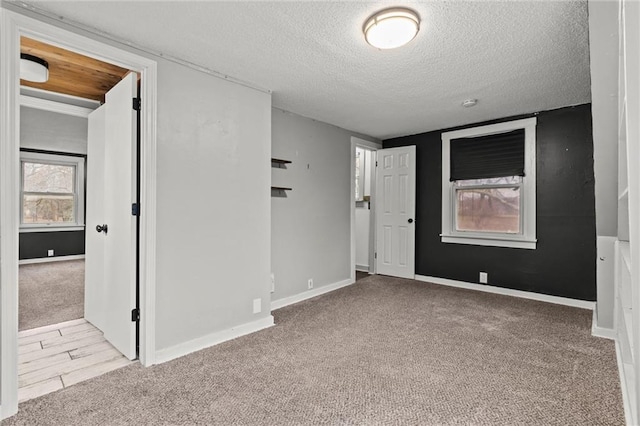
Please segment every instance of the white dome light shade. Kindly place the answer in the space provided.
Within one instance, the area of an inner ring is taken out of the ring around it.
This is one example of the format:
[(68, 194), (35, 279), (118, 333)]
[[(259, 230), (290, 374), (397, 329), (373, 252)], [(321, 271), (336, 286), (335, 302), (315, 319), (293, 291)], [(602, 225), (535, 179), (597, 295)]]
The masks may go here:
[(32, 55), (21, 53), (20, 68), (20, 78), (27, 81), (42, 83), (46, 82), (48, 79), (48, 65), (47, 61)]
[(419, 31), (420, 19), (416, 12), (405, 8), (393, 8), (380, 11), (369, 18), (364, 25), (363, 30), (366, 41), (371, 45), (380, 49), (393, 49), (404, 45), (411, 41)]

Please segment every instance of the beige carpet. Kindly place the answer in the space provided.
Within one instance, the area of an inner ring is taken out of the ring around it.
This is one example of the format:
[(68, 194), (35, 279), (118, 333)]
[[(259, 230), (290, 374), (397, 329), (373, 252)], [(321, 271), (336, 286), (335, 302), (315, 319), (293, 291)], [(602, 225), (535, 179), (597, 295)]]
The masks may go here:
[(169, 425), (215, 424), (220, 425), (525, 425), (621, 425), (624, 421), (613, 342), (590, 336), (591, 311), (404, 280), (372, 276), (330, 294), (275, 311), (276, 326), (148, 369), (134, 365), (20, 405), (20, 413), (2, 425)]
[(20, 265), (19, 270), (19, 330), (25, 330), (58, 323), (84, 317), (84, 260), (66, 261)]

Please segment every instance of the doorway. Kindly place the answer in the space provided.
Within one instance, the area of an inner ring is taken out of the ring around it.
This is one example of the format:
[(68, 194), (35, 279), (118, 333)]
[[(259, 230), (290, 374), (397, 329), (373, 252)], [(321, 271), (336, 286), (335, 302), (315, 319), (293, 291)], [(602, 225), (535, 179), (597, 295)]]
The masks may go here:
[(374, 269), (374, 263), (371, 255), (374, 249), (374, 233), (375, 229), (372, 225), (371, 220), (371, 210), (372, 202), (371, 193), (372, 183), (375, 179), (375, 159), (376, 151), (358, 146), (356, 146), (355, 171), (355, 217), (356, 239), (356, 278), (358, 272), (373, 273)]
[[(132, 277), (106, 278), (112, 268), (104, 268), (106, 251), (95, 248), (106, 242), (106, 238), (95, 238), (94, 224), (103, 222), (103, 209), (112, 205), (97, 200), (105, 197), (105, 189), (111, 182), (102, 172), (112, 166), (114, 155), (106, 156), (108, 139), (95, 128), (92, 118), (101, 108), (119, 109), (111, 114), (129, 115), (129, 127), (136, 125), (131, 100), (137, 97), (137, 78), (129, 70), (34, 39), (20, 37), (21, 55), (44, 61), (49, 70), (47, 78), (36, 81), (21, 78), (21, 99), (32, 99), (20, 104), (20, 191), (18, 380), (19, 384), (18, 398), (21, 402), (108, 372), (125, 365), (136, 356), (136, 323), (128, 315), (124, 326), (130, 335), (130, 347), (121, 347), (113, 340), (119, 336), (106, 326), (119, 323), (112, 306), (137, 307), (135, 265), (136, 253), (126, 250), (137, 237), (125, 233), (128, 241), (119, 240), (117, 251), (123, 253), (119, 269), (130, 269)], [(125, 163), (116, 178), (119, 188), (136, 188), (136, 165), (133, 153), (137, 152), (137, 141), (132, 138), (133, 130), (110, 145), (116, 145), (122, 158), (129, 151), (129, 174)], [(129, 299), (110, 300), (108, 292), (102, 292), (103, 299), (95, 303), (97, 288), (103, 287), (102, 281), (110, 278), (109, 289), (119, 288), (118, 282), (131, 287)], [(131, 89), (118, 104), (113, 94), (126, 82)], [(97, 323), (97, 311), (104, 309), (114, 313), (108, 321)], [(67, 110), (78, 112), (82, 103), (95, 107), (77, 116), (66, 114)], [(128, 202), (120, 203), (126, 211), (129, 204), (137, 195), (130, 189)], [(135, 219), (125, 214), (125, 220), (135, 224)], [(126, 121), (109, 127), (126, 127)]]
[(155, 169), (156, 62), (121, 49), (76, 34), (2, 8), (2, 35), (0, 69), (2, 95), (0, 147), (0, 260), (2, 264), (0, 269), (1, 355), (1, 419), (17, 413), (18, 402), (18, 234), (20, 190), (19, 147), (19, 125), (20, 121), (18, 76), (20, 47), (19, 42), (21, 36), (37, 39), (59, 47), (138, 72), (141, 76), (140, 89), (143, 100), (143, 106), (140, 117), (140, 159), (142, 172), (140, 182), (141, 205), (140, 226), (140, 359), (144, 366), (154, 364), (155, 349), (154, 332), (154, 306), (155, 278), (154, 274), (155, 242)]
[(376, 158), (377, 150), (382, 148), (381, 144), (354, 137), (351, 137), (351, 257), (352, 280), (362, 277), (362, 273), (371, 274), (376, 274), (375, 257), (375, 245), (376, 237), (375, 222), (376, 212), (375, 208), (376, 186), (375, 178), (376, 168)]

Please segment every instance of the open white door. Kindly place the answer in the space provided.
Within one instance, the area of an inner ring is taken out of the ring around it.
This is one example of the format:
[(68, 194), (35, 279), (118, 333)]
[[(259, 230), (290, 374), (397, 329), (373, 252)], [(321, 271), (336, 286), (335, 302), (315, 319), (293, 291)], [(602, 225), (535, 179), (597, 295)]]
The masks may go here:
[(95, 225), (105, 223), (104, 213), (104, 188), (105, 172), (104, 167), (106, 130), (105, 126), (106, 116), (106, 107), (103, 105), (88, 115), (88, 133), (86, 183), (86, 222), (87, 226), (85, 232), (85, 296), (84, 305), (85, 319), (101, 330), (104, 328), (104, 308), (103, 303), (105, 296), (104, 264), (105, 260), (104, 245), (105, 245), (104, 236), (95, 231)]
[(415, 176), (416, 172), (415, 161), (416, 153), (415, 146), (403, 147), (377, 150), (376, 199), (376, 225), (377, 229), (376, 262), (378, 274), (409, 278), (415, 278)]
[[(102, 330), (106, 339), (129, 359), (136, 359), (136, 322), (132, 320), (132, 310), (136, 308), (136, 217), (132, 215), (132, 204), (136, 202), (136, 112), (132, 106), (132, 100), (137, 96), (136, 75), (131, 73), (106, 94), (104, 109), (104, 148), (94, 150), (103, 153), (103, 177), (101, 182), (96, 182), (100, 177), (99, 166), (94, 165), (101, 159), (88, 156), (88, 169), (97, 168), (96, 173), (88, 172), (87, 188), (94, 192), (88, 192), (87, 199), (102, 197), (102, 214), (87, 216), (87, 234), (94, 233), (103, 244), (103, 273), (100, 277), (97, 269), (92, 269), (86, 276), (86, 290), (91, 298), (87, 307), (94, 311), (85, 313), (88, 320), (98, 320), (94, 324)], [(87, 244), (98, 246), (92, 237), (87, 236)], [(92, 248), (100, 257), (100, 249)], [(92, 255), (88, 251), (87, 258)]]

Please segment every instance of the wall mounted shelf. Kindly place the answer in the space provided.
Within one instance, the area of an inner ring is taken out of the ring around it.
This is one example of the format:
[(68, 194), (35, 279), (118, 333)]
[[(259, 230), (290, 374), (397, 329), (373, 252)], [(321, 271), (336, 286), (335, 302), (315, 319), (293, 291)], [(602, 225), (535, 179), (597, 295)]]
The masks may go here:
[[(276, 158), (271, 158), (271, 162), (272, 168), (281, 169), (287, 169), (286, 165), (293, 162), (289, 160), (280, 159)], [(272, 196), (279, 194), (286, 198), (285, 191), (290, 191), (293, 189), (289, 187), (279, 186), (271, 186)]]
[(293, 162), (289, 160), (288, 160), (273, 158), (271, 160), (272, 163), (279, 164), (290, 164)]

